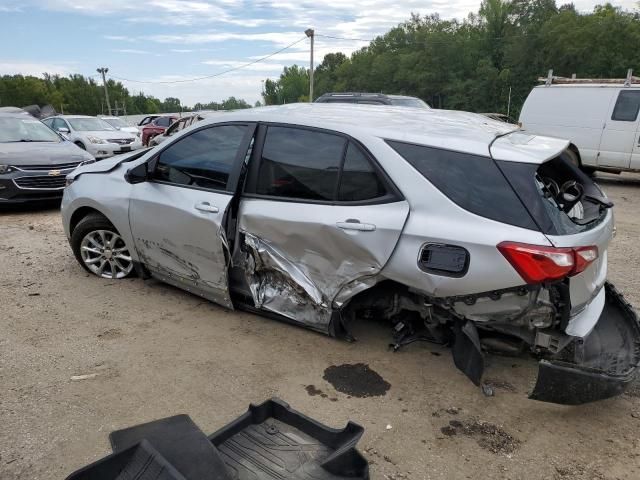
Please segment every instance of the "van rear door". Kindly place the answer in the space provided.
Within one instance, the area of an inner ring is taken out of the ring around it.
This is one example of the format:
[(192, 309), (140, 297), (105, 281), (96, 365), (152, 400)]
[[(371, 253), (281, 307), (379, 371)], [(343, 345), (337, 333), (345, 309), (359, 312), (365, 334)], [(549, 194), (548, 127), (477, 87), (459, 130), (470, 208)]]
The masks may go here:
[(598, 166), (619, 168), (626, 169), (630, 168), (632, 153), (636, 152), (635, 160), (640, 162), (637, 149), (638, 115), (640, 108), (640, 89), (631, 89), (624, 86), (613, 99), (610, 109), (610, 115), (606, 118), (603, 132), (600, 143), (599, 151)]

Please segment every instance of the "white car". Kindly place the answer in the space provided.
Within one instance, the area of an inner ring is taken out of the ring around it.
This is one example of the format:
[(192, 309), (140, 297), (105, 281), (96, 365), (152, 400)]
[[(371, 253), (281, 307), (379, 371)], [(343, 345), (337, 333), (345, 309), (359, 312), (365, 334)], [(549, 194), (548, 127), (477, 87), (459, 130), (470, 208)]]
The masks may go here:
[(99, 116), (99, 118), (110, 124), (113, 127), (121, 131), (130, 133), (139, 137), (140, 133), (138, 127), (130, 125), (126, 121), (119, 117), (113, 116)]
[(519, 120), (525, 130), (531, 133), (569, 139), (572, 161), (588, 173), (598, 170), (613, 172), (640, 170), (640, 84), (632, 77), (626, 83), (622, 80), (617, 83), (586, 83), (586, 79), (559, 79), (553, 78), (544, 85), (536, 87), (532, 90), (523, 106)]
[(96, 117), (76, 115), (61, 115), (47, 118), (42, 121), (53, 130), (61, 134), (81, 148), (87, 151), (97, 160), (128, 152), (142, 148), (142, 144), (137, 136), (131, 133), (118, 130), (105, 121)]

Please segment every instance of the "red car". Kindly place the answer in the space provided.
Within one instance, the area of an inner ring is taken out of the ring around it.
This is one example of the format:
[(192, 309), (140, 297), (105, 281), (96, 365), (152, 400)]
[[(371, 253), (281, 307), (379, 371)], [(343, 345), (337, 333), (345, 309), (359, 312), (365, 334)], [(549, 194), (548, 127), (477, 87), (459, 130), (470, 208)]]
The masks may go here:
[(178, 117), (172, 116), (159, 116), (143, 126), (142, 129), (142, 135), (141, 140), (143, 145), (148, 146), (151, 139), (157, 135), (164, 133), (167, 129)]

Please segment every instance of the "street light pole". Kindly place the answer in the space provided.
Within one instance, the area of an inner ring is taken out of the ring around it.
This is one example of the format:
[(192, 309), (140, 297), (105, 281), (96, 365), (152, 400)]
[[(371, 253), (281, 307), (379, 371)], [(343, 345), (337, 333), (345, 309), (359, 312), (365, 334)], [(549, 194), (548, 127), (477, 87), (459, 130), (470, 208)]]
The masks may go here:
[(310, 103), (313, 102), (314, 80), (314, 29), (309, 28), (305, 32), (306, 36), (310, 38), (310, 80), (309, 101)]
[(102, 74), (104, 90), (105, 90), (105, 96), (108, 109), (108, 115), (111, 115), (112, 110), (111, 109), (106, 79), (105, 75), (109, 70), (108, 68), (102, 67), (103, 68), (99, 68), (95, 71)]

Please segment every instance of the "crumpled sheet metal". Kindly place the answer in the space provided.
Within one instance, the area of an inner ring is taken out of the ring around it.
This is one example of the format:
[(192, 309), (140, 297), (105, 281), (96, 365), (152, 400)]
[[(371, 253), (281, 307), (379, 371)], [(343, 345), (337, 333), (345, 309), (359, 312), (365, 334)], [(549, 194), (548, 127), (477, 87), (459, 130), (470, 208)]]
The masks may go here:
[(266, 309), (324, 333), (328, 333), (331, 316), (330, 303), (319, 289), (308, 277), (301, 268), (287, 259), (274, 247), (268, 242), (244, 231), (244, 246), (248, 251), (245, 259), (245, 271), (247, 278), (256, 307)]

